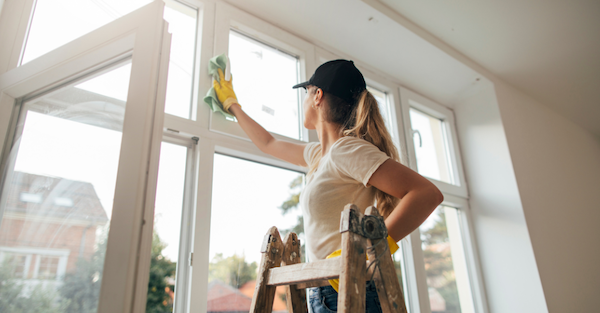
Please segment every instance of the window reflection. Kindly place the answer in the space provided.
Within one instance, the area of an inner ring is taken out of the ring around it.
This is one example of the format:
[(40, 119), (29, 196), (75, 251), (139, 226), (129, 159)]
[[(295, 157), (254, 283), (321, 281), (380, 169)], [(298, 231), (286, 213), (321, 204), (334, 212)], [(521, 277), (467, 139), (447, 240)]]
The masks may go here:
[(421, 238), (430, 303), (432, 312), (445, 313), (470, 313), (474, 311), (470, 286), (467, 272), (463, 246), (457, 209), (445, 206), (440, 206), (432, 214), (420, 227)]
[(229, 42), (229, 54), (232, 76), (235, 80), (235, 89), (238, 99), (248, 114), (269, 131), (295, 139), (300, 139), (299, 106), (299, 89), (291, 89), (298, 81), (298, 58), (282, 51), (266, 45), (239, 33), (234, 31), (230, 31)]
[[(209, 259), (208, 304), (208, 312), (216, 312), (249, 311), (256, 283), (257, 268), (261, 258), (260, 251), (264, 236), (270, 227), (277, 226), (283, 238), (291, 230), (299, 234), (300, 242), (304, 243), (302, 217), (298, 204), (298, 198), (304, 175), (297, 172), (222, 155), (216, 154), (214, 160)], [(273, 311), (286, 311), (284, 287), (277, 287)]]

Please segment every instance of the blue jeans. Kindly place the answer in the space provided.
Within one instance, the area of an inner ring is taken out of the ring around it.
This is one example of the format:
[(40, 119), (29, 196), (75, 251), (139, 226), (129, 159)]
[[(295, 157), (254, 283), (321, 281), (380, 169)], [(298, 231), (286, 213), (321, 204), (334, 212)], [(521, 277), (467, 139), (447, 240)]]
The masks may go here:
[[(331, 286), (327, 286), (323, 287), (309, 288), (309, 304), (311, 307), (313, 313), (324, 313), (337, 312), (338, 294)], [(372, 281), (368, 281), (366, 287), (366, 313), (381, 313), (382, 311), (375, 285)]]

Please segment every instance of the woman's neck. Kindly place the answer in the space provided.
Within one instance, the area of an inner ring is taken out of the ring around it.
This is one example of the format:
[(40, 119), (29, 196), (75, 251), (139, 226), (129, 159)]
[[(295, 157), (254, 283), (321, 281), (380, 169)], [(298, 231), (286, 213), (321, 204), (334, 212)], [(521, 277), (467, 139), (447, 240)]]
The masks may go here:
[(317, 125), (316, 129), (320, 143), (321, 143), (322, 156), (326, 155), (333, 144), (339, 139), (343, 136), (339, 125), (327, 122), (322, 122)]

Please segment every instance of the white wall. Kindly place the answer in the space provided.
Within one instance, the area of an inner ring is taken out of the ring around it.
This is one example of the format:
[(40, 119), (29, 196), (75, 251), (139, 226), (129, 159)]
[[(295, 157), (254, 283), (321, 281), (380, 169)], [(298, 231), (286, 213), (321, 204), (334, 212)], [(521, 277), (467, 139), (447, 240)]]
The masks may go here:
[(560, 115), (508, 85), (496, 82), (496, 93), (521, 199), (524, 214), (549, 312), (598, 312), (600, 308), (600, 142), (589, 133)]
[(456, 104), (455, 109), (457, 128), (467, 182), (469, 187), (471, 214), (481, 266), (490, 312), (515, 312), (542, 313), (547, 311), (541, 284), (522, 207), (512, 162), (509, 152), (505, 132), (492, 83), (482, 81), (469, 96)]

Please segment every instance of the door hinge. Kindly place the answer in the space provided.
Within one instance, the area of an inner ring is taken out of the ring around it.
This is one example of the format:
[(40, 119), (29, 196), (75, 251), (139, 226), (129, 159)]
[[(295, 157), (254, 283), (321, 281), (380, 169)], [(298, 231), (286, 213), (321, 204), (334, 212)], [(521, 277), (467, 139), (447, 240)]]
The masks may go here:
[(191, 267), (193, 264), (193, 253), (190, 253), (189, 262)]

